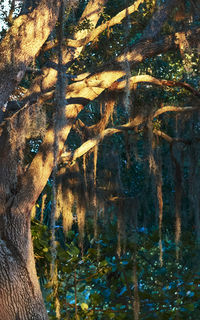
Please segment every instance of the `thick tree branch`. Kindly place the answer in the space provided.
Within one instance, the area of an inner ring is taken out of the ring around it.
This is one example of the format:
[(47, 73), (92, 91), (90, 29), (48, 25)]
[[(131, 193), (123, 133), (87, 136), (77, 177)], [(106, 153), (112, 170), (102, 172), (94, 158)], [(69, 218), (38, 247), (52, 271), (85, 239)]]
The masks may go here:
[[(73, 39), (66, 39), (66, 43), (71, 47), (81, 47), (94, 40), (104, 31), (118, 24), (129, 15), (138, 10), (139, 6), (146, 0), (136, 0), (134, 4), (125, 9), (120, 12), (115, 16), (105, 23), (102, 24), (88, 34), (86, 37), (79, 40)], [(159, 33), (161, 28), (166, 20), (171, 11), (176, 5), (176, 0), (168, 0), (164, 5), (160, 6), (152, 18), (146, 29), (144, 30), (143, 37), (146, 39), (155, 37)], [(47, 43), (43, 48), (44, 52), (58, 45), (56, 40), (53, 44)]]
[[(134, 4), (125, 9), (120, 12), (115, 16), (108, 21), (102, 24), (88, 33), (86, 36), (81, 38), (82, 39), (77, 39), (77, 36), (73, 37), (76, 39), (69, 39), (71, 38), (66, 39), (66, 44), (71, 47), (77, 48), (78, 47), (82, 47), (84, 46), (95, 39), (104, 31), (120, 23), (125, 17), (126, 19), (127, 14), (129, 15), (136, 11), (141, 3), (142, 3), (146, 0), (137, 0)], [(46, 51), (56, 46), (57, 46), (58, 42), (56, 41), (53, 43), (48, 42), (43, 48), (43, 51)]]
[[(110, 90), (121, 90), (124, 88), (126, 81), (117, 81), (126, 74), (123, 70), (113, 71), (106, 71), (100, 72), (94, 75), (87, 76), (88, 74), (81, 75), (79, 76), (87, 77), (81, 81), (72, 84), (68, 87), (68, 91), (67, 98), (69, 101), (69, 103), (78, 103), (85, 104), (94, 99), (106, 89), (110, 87), (109, 91)], [(146, 47), (143, 55), (143, 50), (144, 46), (143, 42), (138, 44), (134, 50), (134, 56), (131, 62), (132, 64), (136, 64), (143, 60), (150, 55), (150, 56), (155, 55), (163, 51), (164, 50), (160, 46), (160, 42), (167, 43), (164, 49), (165, 50), (173, 48), (176, 48), (176, 43), (173, 36), (168, 36), (163, 40), (146, 43)], [(24, 102), (34, 99), (33, 100), (34, 103), (38, 94), (39, 97), (41, 93), (41, 88), (43, 88), (43, 97), (47, 97), (48, 99), (52, 97), (53, 91), (49, 91), (55, 84), (55, 78), (57, 71), (53, 69), (47, 69), (47, 74), (43, 74), (40, 79), (41, 79), (40, 84), (38, 81), (38, 77), (36, 82), (30, 90), (28, 94), (24, 96)], [(147, 75), (141, 75), (141, 76), (130, 77), (130, 86), (133, 86), (135, 83), (142, 82), (152, 83), (158, 85), (175, 87), (176, 86), (182, 87), (191, 92), (195, 95), (199, 97), (199, 92), (187, 83), (174, 81), (157, 79), (151, 76)], [(195, 29), (188, 31), (189, 37), (191, 41), (199, 38), (199, 28), (195, 28)], [(122, 56), (119, 58), (123, 58), (123, 54)], [(45, 91), (47, 92), (45, 95)]]
[(70, 39), (67, 40), (68, 45), (72, 47), (77, 47), (84, 46), (88, 43), (92, 41), (98, 37), (103, 31), (112, 27), (117, 24), (121, 23), (122, 20), (126, 18), (127, 15), (129, 15), (138, 10), (139, 6), (146, 0), (138, 0), (134, 2), (134, 4), (125, 9), (120, 12), (115, 16), (105, 23), (102, 24), (95, 29), (90, 32), (86, 37), (80, 40), (76, 40)]
[[(101, 12), (103, 12), (104, 7), (108, 0), (90, 0), (87, 5), (80, 19), (80, 23), (85, 19), (89, 20), (91, 25), (92, 25), (94, 28), (99, 20)], [(79, 40), (84, 38), (87, 37), (87, 36), (90, 31), (86, 29), (85, 30), (81, 30), (75, 33), (74, 35), (74, 39)]]
[(200, 138), (187, 139), (179, 138), (173, 138), (162, 131), (161, 130), (153, 129), (153, 133), (158, 136), (162, 138), (171, 144), (176, 143), (183, 143), (187, 145), (189, 145), (193, 143), (194, 142), (199, 142), (200, 140)]
[(9, 24), (11, 25), (13, 22), (13, 15), (15, 8), (15, 0), (12, 0), (10, 8), (10, 10), (6, 19)]
[(97, 137), (90, 139), (84, 143), (78, 148), (73, 152), (69, 151), (62, 154), (61, 157), (62, 158), (62, 162), (67, 162), (72, 163), (78, 158), (85, 154), (93, 148), (98, 144), (107, 136), (113, 135), (113, 134), (122, 132), (124, 130), (128, 130), (138, 126), (144, 122), (145, 118), (142, 116), (138, 116), (132, 121), (121, 126), (114, 128), (108, 128), (102, 131)]
[[(185, 82), (178, 81), (174, 81), (162, 79), (158, 79), (149, 75), (137, 75), (139, 76), (134, 76), (129, 79), (129, 83), (130, 89), (134, 88), (134, 85), (138, 83), (143, 83), (152, 84), (160, 86), (177, 87), (181, 87), (189, 91), (194, 95), (200, 97), (200, 92), (187, 83)], [(124, 81), (116, 82), (109, 88), (109, 91), (117, 91), (124, 90), (124, 89), (126, 86), (126, 80), (122, 80)]]
[[(139, 76), (134, 76), (129, 79), (129, 83), (130, 89), (134, 89), (134, 85), (139, 83), (143, 83), (156, 85), (160, 86), (177, 87), (181, 87), (187, 90), (193, 94), (195, 96), (200, 97), (200, 92), (187, 83), (185, 82), (168, 80), (162, 79), (158, 79), (149, 75), (137, 75)], [(123, 91), (126, 86), (126, 80), (121, 80), (123, 81), (117, 81), (112, 84), (109, 88), (109, 91), (118, 93), (121, 91)], [(19, 102), (13, 101), (9, 101), (6, 110), (11, 111), (15, 111), (19, 112), (20, 107), (23, 107), (23, 101)], [(88, 77), (87, 76), (91, 75), (88, 73), (84, 73), (86, 74), (82, 74), (75, 80), (79, 81), (83, 80)], [(68, 91), (73, 91), (73, 85), (70, 85)], [(48, 92), (48, 98), (52, 97), (52, 92)], [(90, 81), (87, 81), (87, 87), (90, 87)], [(85, 86), (79, 82), (80, 88), (82, 88)], [(86, 101), (83, 97), (82, 102)], [(3, 130), (1, 129), (0, 133)], [(80, 102), (81, 98), (79, 98)]]
[[(93, 148), (102, 141), (105, 137), (128, 130), (130, 130), (136, 127), (137, 127), (147, 121), (147, 117), (142, 115), (138, 115), (131, 121), (123, 125), (119, 126), (115, 128), (108, 128), (102, 131), (99, 135), (94, 138), (90, 139), (84, 143), (78, 148), (73, 152), (72, 151), (68, 151), (62, 154), (61, 157), (61, 162), (69, 162), (69, 164), (73, 164), (75, 160), (85, 154)], [(152, 117), (152, 119), (159, 116), (160, 115), (167, 112), (177, 112), (175, 113), (184, 112), (192, 112), (197, 110), (197, 108), (191, 107), (184, 107), (166, 106), (156, 111)], [(154, 129), (155, 133), (155, 134), (159, 135), (169, 142), (178, 141), (182, 142), (187, 140), (181, 139), (174, 139), (162, 132), (162, 131)]]
[(178, 1), (176, 0), (166, 0), (163, 5), (162, 4), (154, 14), (148, 25), (145, 29), (143, 34), (143, 38), (148, 39), (156, 37), (160, 31), (164, 23), (167, 19), (169, 15), (170, 15), (172, 11), (177, 5)]
[[(33, 83), (26, 96), (24, 97), (26, 101), (32, 99), (30, 100), (34, 100), (46, 93), (47, 99), (52, 97), (52, 91), (49, 95), (49, 93), (55, 86), (57, 78), (57, 69), (50, 67), (45, 67), (42, 69), (43, 75), (36, 78)], [(87, 5), (80, 19), (80, 22), (86, 17), (94, 27), (95, 27), (100, 17), (100, 13), (103, 9), (103, 6), (106, 4), (107, 0), (90, 0)], [(66, 50), (63, 55), (63, 62), (65, 66), (70, 63), (79, 56), (84, 47), (77, 47), (77, 48)], [(76, 32), (75, 31), (74, 37), (79, 40), (85, 37), (90, 31), (88, 29)], [(56, 59), (54, 63), (57, 63)]]
[(174, 139), (162, 131), (161, 130), (153, 129), (153, 133), (156, 134), (156, 135), (161, 137), (165, 140), (171, 144), (172, 142), (173, 144)]
[[(98, 95), (106, 89), (110, 87), (113, 83), (124, 76), (125, 72), (121, 65), (121, 70), (119, 69), (115, 71), (109, 69), (95, 74), (77, 83), (75, 83), (69, 86), (69, 98), (74, 98), (78, 96), (84, 98), (91, 100), (95, 99)], [(155, 56), (159, 54), (176, 48), (176, 44), (175, 39), (173, 35), (172, 35), (156, 41), (149, 41), (145, 42), (143, 41), (134, 46), (132, 50), (127, 54), (123, 54), (116, 59), (116, 62), (119, 68), (121, 63), (122, 65), (125, 59), (129, 60), (130, 65), (135, 65), (142, 62), (147, 58)], [(191, 37), (200, 38), (200, 28), (197, 28), (192, 31), (188, 31), (188, 35), (191, 39)], [(113, 65), (109, 68), (113, 67)]]
[[(141, 62), (146, 58), (152, 57), (158, 54), (164, 53), (168, 51), (176, 49), (178, 46), (177, 40), (176, 39), (179, 33), (178, 31), (177, 33), (169, 35), (165, 37), (154, 40), (143, 40), (134, 46), (130, 48), (128, 53), (120, 55), (120, 56), (116, 58), (115, 62), (113, 64), (117, 66), (120, 63), (124, 63), (125, 59), (126, 60), (132, 65), (134, 65)], [(200, 27), (196, 27), (191, 29), (186, 32), (186, 35), (188, 42), (195, 42), (196, 46), (199, 43), (200, 39)]]
[[(63, 119), (59, 134), (59, 154), (61, 153), (65, 141), (78, 114), (84, 105), (98, 97), (105, 89), (110, 87), (114, 82), (124, 76), (125, 73), (122, 67), (122, 70), (110, 71), (110, 70), (97, 73), (77, 83), (72, 84), (68, 86), (67, 99), (69, 104), (66, 108), (66, 119)], [(34, 203), (44, 187), (51, 173), (53, 164), (53, 131), (49, 129), (40, 150), (33, 160), (29, 168), (24, 177), (24, 181), (21, 189), (16, 198), (16, 205), (23, 204), (22, 210), (26, 212)], [(175, 37), (172, 35), (159, 40), (153, 41), (154, 40), (138, 43), (127, 55), (127, 60), (129, 60), (131, 65), (135, 65), (141, 62), (147, 57), (151, 57), (169, 50), (175, 49), (177, 45), (175, 41)], [(55, 82), (55, 75), (52, 80), (47, 74), (43, 80), (42, 84), (44, 89), (48, 89), (50, 83)], [(199, 37), (198, 28), (188, 31), (188, 37), (198, 39)], [(123, 54), (115, 60), (118, 66), (123, 62), (125, 55)], [(27, 190), (30, 190), (29, 196), (27, 199)]]
[(45, 41), (54, 27), (57, 20), (60, 3), (60, 1), (50, 0), (41, 0), (41, 1), (37, 8), (28, 14), (19, 16), (14, 22), (12, 26), (8, 31), (5, 37), (0, 44), (0, 71), (1, 75), (0, 84), (0, 107), (2, 107), (16, 87), (16, 86), (21, 80), (27, 67), (31, 62)]
[(169, 112), (183, 113), (188, 112), (192, 112), (198, 110), (199, 110), (199, 109), (198, 105), (197, 107), (184, 107), (170, 106), (167, 106), (163, 107), (159, 109), (153, 114), (152, 118), (155, 118), (164, 113)]
[[(70, 97), (72, 98), (76, 96), (79, 91), (79, 97), (85, 98), (89, 100), (93, 99), (101, 93), (104, 89), (108, 88), (116, 81), (125, 75), (124, 69), (124, 62), (125, 60), (129, 62), (130, 66), (133, 66), (143, 61), (147, 58), (152, 57), (165, 52), (176, 49), (178, 45), (176, 38), (177, 33), (155, 40), (142, 40), (137, 44), (132, 46), (129, 51), (125, 55), (124, 53), (115, 59), (115, 61), (108, 63), (100, 69), (106, 71), (98, 71), (95, 75), (91, 75), (83, 80), (79, 82), (72, 84), (69, 88), (70, 92), (74, 91)], [(48, 99), (53, 94), (48, 92), (55, 86), (55, 81), (57, 73), (56, 69), (50, 68), (43, 68), (43, 76), (37, 78), (27, 94), (25, 98), (29, 100), (38, 96), (38, 97), (43, 93), (44, 98), (47, 91), (46, 95)], [(188, 41), (198, 43), (200, 39), (200, 28), (197, 27), (187, 31)], [(70, 61), (70, 52), (66, 58), (65, 62)], [(79, 54), (79, 50), (73, 53), (73, 57)], [(119, 69), (115, 71), (111, 69)]]
[[(19, 192), (16, 194), (14, 202), (12, 206), (14, 212), (20, 210), (20, 212), (26, 215), (30, 212), (30, 210), (39, 196), (43, 189), (52, 171), (54, 162), (54, 129), (51, 127), (48, 129), (42, 144), (40, 147), (38, 152), (32, 161), (28, 169), (23, 176), (23, 180)], [(67, 105), (65, 112), (65, 118), (63, 118), (60, 124), (59, 131), (57, 132), (58, 138), (58, 158), (61, 155), (65, 141), (78, 114), (82, 109), (82, 105)]]

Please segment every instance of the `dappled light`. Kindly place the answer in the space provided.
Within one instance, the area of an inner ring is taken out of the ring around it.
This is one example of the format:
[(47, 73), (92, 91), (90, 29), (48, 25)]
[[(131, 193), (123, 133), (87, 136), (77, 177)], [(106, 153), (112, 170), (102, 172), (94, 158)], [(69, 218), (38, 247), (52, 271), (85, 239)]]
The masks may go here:
[(0, 229), (0, 320), (59, 319), (89, 320), (200, 319), (199, 287), (200, 213), (200, 136), (200, 117), (199, 48), (200, 44), (199, 5), (195, 0), (168, 0), (162, 1), (132, 0), (58, 0), (25, 0), (0, 3), (0, 18), (3, 24), (0, 33)]

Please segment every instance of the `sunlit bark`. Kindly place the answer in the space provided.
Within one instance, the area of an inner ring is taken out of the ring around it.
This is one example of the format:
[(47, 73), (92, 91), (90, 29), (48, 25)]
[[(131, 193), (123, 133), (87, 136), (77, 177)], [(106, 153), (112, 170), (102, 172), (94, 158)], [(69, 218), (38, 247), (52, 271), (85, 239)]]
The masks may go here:
[[(30, 100), (40, 96), (44, 96), (45, 91), (47, 94), (47, 98), (50, 98), (52, 95), (52, 90), (56, 84), (57, 76), (57, 70), (52, 67), (44, 67), (42, 70), (42, 76), (37, 77), (33, 83), (26, 96), (25, 95), (26, 100)], [(107, 1), (108, 0), (96, 0), (94, 1), (89, 1), (79, 21), (79, 23), (86, 17), (92, 26), (95, 27), (100, 17), (100, 12), (102, 12), (103, 8)], [(80, 54), (84, 48), (84, 46), (72, 48), (71, 49), (69, 45), (69, 49), (64, 51), (63, 56), (63, 64), (69, 64), (73, 62)], [(74, 39), (80, 40), (84, 38), (90, 32), (87, 28), (86, 30), (78, 31), (74, 33)], [(56, 59), (53, 63), (57, 63)], [(49, 91), (51, 91), (50, 93), (49, 95)]]
[(1, 75), (0, 86), (0, 107), (2, 107), (23, 77), (27, 66), (31, 63), (45, 41), (54, 27), (57, 20), (60, 5), (60, 1), (50, 0), (51, 1), (42, 0), (37, 8), (28, 14), (19, 16), (14, 22), (12, 26), (8, 31), (5, 37), (0, 44), (0, 71)]
[[(1, 126), (0, 145), (0, 270), (0, 320), (28, 320), (32, 319), (45, 320), (47, 316), (42, 299), (35, 269), (34, 257), (31, 238), (30, 225), (31, 210), (50, 177), (55, 162), (54, 143), (54, 129), (49, 126), (39, 150), (27, 169), (23, 172), (19, 165), (13, 165), (12, 153), (7, 152), (10, 148), (8, 121)], [(117, 91), (125, 89), (125, 81), (121, 81), (125, 75), (123, 67), (125, 59), (132, 67), (148, 58), (174, 50), (179, 47), (180, 32), (162, 37), (155, 38), (162, 27), (175, 3), (171, 0), (166, 2), (153, 16), (140, 41), (118, 56), (109, 61), (99, 70), (92, 74), (80, 75), (79, 80), (69, 85), (66, 95), (67, 105), (63, 105), (59, 117), (57, 158), (59, 159), (63, 151), (64, 144), (72, 127), (76, 120), (78, 115), (87, 103), (99, 97), (106, 89)], [(1, 73), (0, 86), (0, 106), (1, 109), (23, 77), (26, 70), (44, 44), (56, 24), (60, 5), (60, 1), (50, 0), (41, 0), (36, 8), (30, 13), (19, 16), (15, 21), (0, 44), (0, 69)], [(129, 14), (135, 11), (143, 1), (135, 1), (133, 5), (118, 14), (107, 22), (95, 28), (98, 22), (106, 0), (90, 0), (87, 5), (81, 17), (79, 22), (87, 18), (93, 26), (93, 31), (88, 29), (76, 31), (73, 38), (68, 40), (68, 45), (73, 46), (74, 50), (70, 48), (63, 53), (63, 63), (69, 65), (80, 55), (86, 44), (92, 41), (106, 29), (119, 23)], [(41, 103), (45, 100), (53, 97), (58, 74), (56, 67), (59, 59), (55, 58), (50, 64), (41, 70), (41, 75), (37, 76), (30, 88), (24, 96), (22, 103), (27, 103), (27, 108), (37, 101)], [(73, 154), (69, 152), (62, 155), (62, 159), (71, 163), (95, 147), (107, 136), (137, 127), (145, 122), (147, 118), (141, 114), (131, 121), (116, 128), (105, 128), (109, 117), (104, 118), (103, 130), (92, 130), (98, 135), (82, 144)], [(130, 78), (130, 85), (140, 82), (144, 82), (164, 86), (181, 86), (199, 97), (199, 92), (186, 83), (162, 80), (145, 75)], [(155, 112), (152, 117), (157, 117), (161, 114), (167, 112), (190, 112), (196, 109), (191, 107), (180, 108), (173, 106), (166, 106)], [(200, 28), (196, 28), (184, 32), (188, 44), (198, 43), (200, 39)], [(172, 144), (175, 140), (159, 130), (153, 132), (164, 138)]]
[[(147, 84), (152, 84), (160, 86), (177, 87), (181, 87), (189, 91), (194, 95), (200, 97), (200, 92), (194, 88), (189, 84), (185, 82), (178, 81), (174, 81), (162, 79), (158, 79), (149, 75), (145, 74), (147, 75), (140, 75), (131, 77), (129, 80), (130, 89), (134, 89), (134, 85), (138, 83), (143, 83), (149, 85)], [(124, 80), (122, 81), (113, 83), (113, 84), (109, 89), (109, 91), (116, 91), (116, 93), (121, 90), (125, 90), (124, 89), (126, 85), (126, 81)]]
[[(140, 125), (145, 123), (146, 120), (147, 122), (147, 117), (143, 116), (144, 115), (140, 115), (136, 117), (131, 121), (125, 124), (115, 128), (108, 128), (100, 132), (101, 133), (97, 136), (84, 142), (81, 146), (74, 151), (72, 152), (68, 151), (61, 154), (61, 162), (68, 162), (69, 165), (73, 164), (76, 159), (82, 156), (88, 152), (92, 149), (98, 144), (106, 137), (111, 135), (125, 131), (130, 130)], [(159, 109), (152, 115), (152, 119), (158, 117), (158, 116), (167, 112), (184, 113), (188, 112), (192, 112), (198, 109), (198, 107), (194, 108), (195, 107), (180, 107), (170, 106), (166, 106)], [(170, 143), (174, 142), (178, 142), (189, 143), (187, 140), (179, 138), (173, 138), (168, 135), (160, 130), (154, 129), (153, 132), (157, 135), (161, 137)]]
[[(146, 59), (171, 50), (175, 50), (178, 45), (174, 34), (158, 40), (143, 40), (136, 45), (131, 48), (128, 53), (122, 54), (113, 61), (105, 65), (105, 70), (96, 73), (87, 77), (83, 80), (75, 83), (69, 86), (69, 90), (68, 99), (78, 97), (88, 99), (87, 101), (95, 99), (99, 95), (106, 89), (110, 87), (113, 83), (125, 75), (125, 71), (123, 69), (123, 64), (126, 59), (130, 64), (132, 66), (136, 65), (142, 62)], [(55, 81), (56, 69), (46, 69), (43, 76), (40, 81), (40, 85), (36, 83), (31, 89), (27, 97), (31, 97), (31, 95), (36, 94), (39, 96), (41, 95), (41, 86), (44, 92), (50, 90), (55, 85)], [(197, 43), (200, 39), (200, 28), (196, 28), (187, 32), (188, 41), (194, 41), (194, 39)], [(163, 82), (162, 85), (166, 85), (173, 86), (173, 82), (168, 81), (168, 84)], [(53, 93), (47, 93), (48, 99)], [(189, 91), (189, 86), (187, 88)]]
[[(77, 40), (77, 36), (76, 35), (75, 39), (67, 39), (66, 41), (68, 45), (75, 48), (78, 47), (82, 47), (94, 40), (104, 31), (120, 23), (128, 15), (129, 15), (137, 10), (140, 4), (141, 4), (146, 0), (137, 0), (135, 3), (127, 8), (120, 12), (114, 17), (109, 20), (105, 23), (102, 24), (93, 30), (89, 32), (89, 34), (79, 40)], [(50, 49), (51, 48), (50, 44), (44, 47), (44, 49), (45, 51)], [(57, 44), (58, 43), (54, 44), (57, 45)]]

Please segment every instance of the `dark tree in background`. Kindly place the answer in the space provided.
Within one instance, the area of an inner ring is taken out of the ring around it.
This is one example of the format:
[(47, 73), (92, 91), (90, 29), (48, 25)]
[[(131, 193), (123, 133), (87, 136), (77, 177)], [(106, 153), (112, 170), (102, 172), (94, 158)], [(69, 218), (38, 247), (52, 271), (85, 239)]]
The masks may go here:
[[(117, 218), (117, 239), (116, 251), (119, 258), (126, 248), (126, 236), (132, 229), (158, 227), (159, 264), (163, 266), (163, 223), (175, 231), (176, 259), (180, 257), (181, 230), (193, 227), (198, 244), (200, 237), (199, 196), (200, 187), (199, 170), (199, 99), (200, 9), (199, 2), (194, 0), (137, 1), (113, 0), (68, 1), (62, 0), (43, 0), (33, 1), (9, 1), (9, 10), (7, 14), (5, 4), (1, 3), (1, 13), (7, 27), (1, 31), (0, 54), (0, 253), (0, 320), (48, 319), (36, 273), (30, 225), (35, 210), (40, 221), (51, 225), (51, 276), (54, 283), (57, 275), (55, 224), (58, 220), (67, 234), (75, 220), (78, 226), (80, 249), (84, 252), (84, 230), (86, 213), (94, 216), (94, 238), (98, 239), (99, 212), (104, 212), (104, 221), (109, 224), (109, 213)], [(133, 269), (134, 289), (126, 282), (129, 293), (134, 292), (131, 302), (135, 319), (139, 318), (139, 300), (137, 278), (137, 265), (133, 257)], [(107, 280), (107, 286), (118, 275), (110, 274)], [(43, 209), (48, 202), (52, 210)], [(77, 304), (74, 316), (78, 319)], [(131, 255), (136, 256), (135, 246)], [(59, 314), (57, 301), (57, 319)]]

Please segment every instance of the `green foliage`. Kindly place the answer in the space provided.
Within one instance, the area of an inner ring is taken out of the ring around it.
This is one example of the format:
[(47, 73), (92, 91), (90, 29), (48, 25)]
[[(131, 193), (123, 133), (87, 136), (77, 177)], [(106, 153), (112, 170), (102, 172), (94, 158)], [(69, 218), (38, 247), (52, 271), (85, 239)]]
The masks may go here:
[[(62, 319), (74, 319), (75, 304), (78, 311), (78, 319), (100, 319), (104, 320), (111, 319), (133, 319), (133, 302), (135, 298), (135, 283), (133, 279), (133, 270), (135, 263), (137, 267), (137, 279), (141, 319), (176, 319), (178, 313), (180, 319), (195, 319), (199, 314), (199, 302), (200, 292), (199, 283), (200, 273), (192, 267), (192, 261), (187, 259), (189, 251), (195, 254), (196, 248), (193, 233), (184, 233), (183, 241), (180, 246), (181, 258), (176, 261), (175, 246), (172, 233), (166, 230), (163, 235), (163, 267), (159, 261), (159, 236), (157, 230), (136, 229), (130, 230), (132, 235), (127, 239), (126, 248), (121, 256), (116, 256), (117, 239), (116, 223), (112, 223), (99, 229), (99, 237), (97, 242), (90, 233), (85, 239), (84, 251), (82, 255), (78, 246), (78, 234), (74, 231), (69, 231), (64, 244), (62, 246), (58, 243), (57, 255), (58, 277), (57, 281), (60, 307)], [(47, 228), (42, 226), (35, 221), (32, 229), (38, 271), (44, 295), (46, 299), (50, 319), (55, 319), (55, 297), (49, 282), (49, 267), (50, 262), (48, 236)], [(191, 239), (190, 243), (185, 239)]]
[[(172, 149), (165, 141), (150, 139), (146, 122), (137, 128), (105, 138), (99, 146), (98, 151), (97, 176), (97, 202), (104, 205), (99, 209), (90, 206), (92, 192), (94, 188), (93, 175), (93, 156), (88, 156), (86, 170), (89, 198), (85, 205), (87, 215), (83, 245), (81, 247), (78, 228), (75, 220), (72, 230), (64, 235), (61, 216), (56, 223), (57, 257), (56, 256), (57, 281), (52, 285), (50, 272), (51, 261), (50, 234), (49, 230), (52, 201), (52, 181), (51, 177), (42, 193), (47, 195), (43, 219), (41, 219), (42, 194), (38, 201), (36, 220), (32, 224), (32, 230), (37, 270), (50, 319), (56, 319), (55, 308), (59, 300), (61, 319), (100, 320), (114, 319), (119, 320), (133, 319), (135, 301), (139, 299), (140, 319), (200, 319), (199, 306), (199, 248), (195, 241), (195, 209), (192, 204), (198, 195), (199, 185), (194, 195), (190, 192), (195, 176), (199, 177), (199, 167), (196, 160), (195, 169), (190, 154), (195, 149), (197, 160), (199, 156), (199, 147), (194, 140), (199, 137), (199, 115), (197, 111), (193, 118), (189, 116), (175, 117), (170, 114), (153, 119), (152, 129), (162, 130), (171, 136), (191, 140), (185, 144), (174, 144)], [(89, 43), (66, 72), (73, 74), (80, 74), (85, 71), (96, 72), (108, 62), (122, 53), (124, 48), (138, 43), (157, 5), (164, 2), (147, 0), (140, 6), (138, 11), (130, 15), (130, 29), (127, 33), (127, 19), (105, 31), (93, 42)], [(130, 114), (125, 110), (123, 93), (113, 97), (116, 105), (112, 121), (107, 125), (115, 127), (122, 125), (138, 115), (150, 116), (161, 107), (167, 105), (181, 106), (196, 105), (193, 95), (183, 88), (175, 87), (160, 87), (150, 84), (141, 83), (130, 93), (131, 107)], [(199, 50), (188, 50), (184, 58), (177, 49), (175, 52), (167, 52), (146, 60), (133, 68), (130, 75), (148, 74), (159, 79), (185, 81), (197, 89), (199, 85)], [(182, 240), (177, 244), (174, 240), (176, 196), (176, 164), (172, 159), (172, 150), (181, 168), (182, 179), (181, 184), (183, 198), (180, 209), (182, 216)], [(80, 24), (76, 24), (87, 1), (80, 1), (76, 12), (66, 12), (67, 16), (65, 27), (66, 37), (78, 31), (93, 30), (93, 26), (86, 17)], [(158, 229), (159, 211), (156, 190), (156, 177), (149, 169), (149, 157), (153, 155), (156, 163), (161, 163), (163, 202), (162, 240)], [(79, 115), (79, 119), (88, 127), (98, 123), (106, 110), (100, 111), (100, 106), (108, 96), (104, 96), (89, 103)], [(113, 0), (108, 2), (100, 17), (100, 22), (106, 22), (126, 6), (124, 0)], [(42, 137), (27, 139), (24, 159), (25, 165), (29, 165), (37, 152), (42, 141)], [(74, 150), (88, 139), (72, 128), (67, 143), (68, 149)], [(166, 36), (181, 28), (172, 13), (170, 20), (164, 24), (160, 35)], [(55, 48), (45, 53), (41, 51), (35, 60), (35, 67), (40, 68), (55, 56)], [(47, 114), (48, 126), (52, 124), (54, 109), (54, 101), (50, 99), (44, 105)], [(97, 218), (97, 236), (94, 236), (95, 223), (91, 218), (95, 210), (100, 211), (105, 209), (105, 219)], [(21, 88), (29, 89), (35, 78), (35, 74), (27, 74), (21, 83)], [(160, 265), (160, 241), (163, 249), (163, 266)], [(196, 25), (200, 23), (195, 18), (187, 24)], [(190, 70), (185, 70), (184, 59), (190, 66)], [(186, 9), (187, 13), (191, 13), (191, 5), (187, 4)], [(1, 16), (5, 21), (7, 12), (3, 10)], [(5, 33), (6, 23), (1, 33), (2, 38)], [(83, 170), (82, 162), (79, 161), (81, 174)], [(72, 185), (73, 192), (77, 193), (76, 186)], [(57, 36), (52, 32), (50, 41)], [(126, 1), (126, 5), (132, 5), (133, 1)], [(175, 257), (178, 249), (181, 257)], [(76, 212), (77, 202), (72, 209)]]

